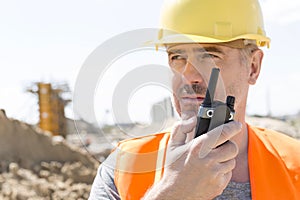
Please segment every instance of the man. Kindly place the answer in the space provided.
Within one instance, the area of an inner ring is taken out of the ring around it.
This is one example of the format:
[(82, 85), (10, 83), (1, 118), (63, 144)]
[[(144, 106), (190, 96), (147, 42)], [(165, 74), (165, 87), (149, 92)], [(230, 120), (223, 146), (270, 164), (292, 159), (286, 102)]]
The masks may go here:
[[(263, 199), (300, 199), (300, 142), (286, 136), (273, 131), (252, 127), (245, 122), (246, 103), (249, 86), (255, 84), (260, 73), (263, 51), (258, 47), (269, 46), (270, 40), (265, 35), (260, 7), (256, 0), (166, 0), (162, 11), (161, 24), (162, 28), (156, 45), (165, 45), (168, 55), (170, 67), (174, 74), (172, 83), (175, 107), (182, 120), (171, 131), (129, 140), (121, 142), (118, 147), (108, 159), (114, 166), (114, 170), (107, 165), (101, 166), (93, 184), (90, 199)], [(234, 121), (220, 126), (194, 139), (198, 109), (203, 100), (207, 86), (210, 71), (213, 66), (220, 69), (220, 78), (216, 93), (216, 99), (223, 100), (228, 95), (234, 96), (236, 100)]]

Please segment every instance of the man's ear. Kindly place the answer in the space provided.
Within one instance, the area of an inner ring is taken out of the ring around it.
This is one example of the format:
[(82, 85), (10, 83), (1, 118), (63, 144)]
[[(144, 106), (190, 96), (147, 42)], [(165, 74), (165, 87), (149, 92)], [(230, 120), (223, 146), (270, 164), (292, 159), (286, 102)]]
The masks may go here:
[(257, 49), (253, 51), (252, 54), (250, 62), (251, 66), (250, 67), (248, 83), (252, 85), (254, 85), (256, 82), (258, 78), (260, 73), (262, 60), (264, 55), (262, 50), (258, 49)]

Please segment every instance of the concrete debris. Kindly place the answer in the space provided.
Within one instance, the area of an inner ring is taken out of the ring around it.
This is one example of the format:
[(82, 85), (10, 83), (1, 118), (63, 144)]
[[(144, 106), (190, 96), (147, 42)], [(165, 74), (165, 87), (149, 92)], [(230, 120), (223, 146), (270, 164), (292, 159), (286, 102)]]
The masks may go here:
[(34, 200), (41, 199), (58, 200), (62, 199), (66, 200), (71, 199), (87, 199), (91, 188), (91, 185), (96, 174), (99, 163), (89, 153), (82, 149), (75, 146), (71, 146), (62, 138), (53, 137), (48, 133), (43, 132), (27, 124), (7, 118), (4, 111), (0, 111), (0, 200), (25, 200), (29, 199)]
[[(58, 162), (49, 162), (51, 163), (42, 162), (41, 164), (35, 166), (35, 170), (31, 170), (22, 168), (16, 163), (10, 163), (8, 169), (10, 170), (0, 173), (0, 199), (7, 200), (47, 199), (64, 200), (83, 199), (87, 199), (91, 188), (90, 180), (95, 176), (95, 172), (90, 171), (89, 175), (78, 173), (82, 169), (87, 173), (87, 169), (79, 163), (71, 164), (70, 163), (62, 164)], [(34, 171), (38, 169), (43, 169), (39, 171)]]

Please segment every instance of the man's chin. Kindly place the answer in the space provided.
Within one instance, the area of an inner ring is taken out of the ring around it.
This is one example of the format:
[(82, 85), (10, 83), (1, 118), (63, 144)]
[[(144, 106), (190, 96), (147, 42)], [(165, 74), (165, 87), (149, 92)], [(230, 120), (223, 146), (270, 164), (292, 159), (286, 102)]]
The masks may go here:
[(199, 108), (200, 104), (197, 103), (187, 104), (180, 102), (181, 115), (180, 115), (182, 119), (187, 119), (197, 115), (198, 113)]
[(184, 110), (186, 111), (181, 111), (181, 116), (180, 114), (181, 118), (181, 119), (186, 120), (192, 117), (197, 116), (198, 110)]

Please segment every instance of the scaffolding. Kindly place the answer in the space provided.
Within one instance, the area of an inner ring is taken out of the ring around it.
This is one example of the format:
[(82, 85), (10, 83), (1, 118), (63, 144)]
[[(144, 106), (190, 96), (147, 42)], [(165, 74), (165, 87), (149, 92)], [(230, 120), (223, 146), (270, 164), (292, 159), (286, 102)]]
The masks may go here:
[(51, 83), (46, 83), (38, 82), (33, 85), (31, 89), (27, 89), (30, 92), (38, 95), (39, 109), (39, 127), (43, 130), (51, 132), (53, 136), (60, 135), (66, 137), (67, 130), (66, 129), (66, 121), (64, 109), (66, 105), (71, 100), (63, 98), (63, 93), (70, 93), (69, 87), (65, 84), (59, 85), (54, 88)]

